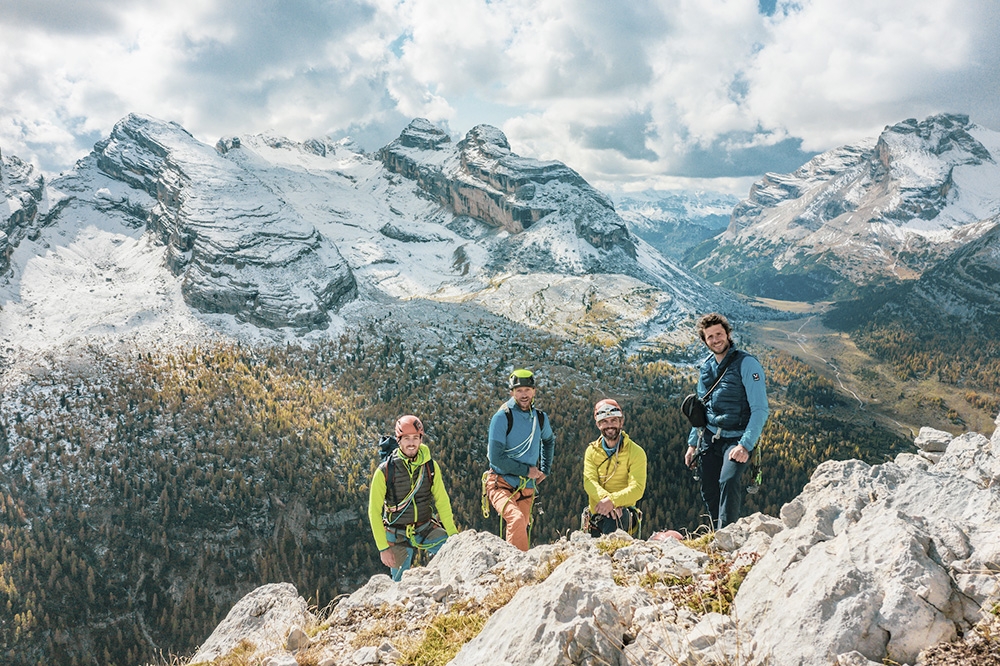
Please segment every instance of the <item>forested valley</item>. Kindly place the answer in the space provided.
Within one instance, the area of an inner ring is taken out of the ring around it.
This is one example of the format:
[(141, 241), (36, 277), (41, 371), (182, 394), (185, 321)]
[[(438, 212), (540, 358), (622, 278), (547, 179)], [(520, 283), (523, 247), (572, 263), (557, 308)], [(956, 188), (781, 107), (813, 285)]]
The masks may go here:
[[(623, 402), (627, 431), (649, 454), (649, 482), (643, 502), (645, 536), (662, 529), (697, 531), (703, 520), (696, 484), (682, 462), (688, 428), (677, 405), (694, 384), (694, 373), (653, 357), (628, 357), (617, 347), (585, 346), (535, 332), (498, 333), (480, 330), (454, 335), (449, 343), (417, 343), (397, 329), (375, 326), (310, 346), (247, 346), (224, 344), (177, 350), (88, 351), (86, 357), (37, 369), (30, 381), (4, 398), (0, 428), (0, 660), (8, 664), (90, 664), (128, 666), (191, 654), (242, 596), (264, 583), (289, 581), (319, 609), (383, 571), (365, 517), (368, 483), (377, 459), (375, 443), (401, 413), (415, 413), (423, 420), (432, 452), (440, 462), (460, 529), (497, 530), (497, 516), (482, 517), (479, 479), (486, 466), (486, 430), (491, 415), (506, 398), (505, 377), (515, 366), (534, 369), (539, 383), (537, 406), (548, 413), (558, 440), (552, 472), (541, 488), (533, 543), (551, 542), (577, 528), (586, 497), (582, 487), (582, 448), (597, 435), (590, 412), (596, 399), (611, 396)], [(782, 504), (798, 494), (817, 465), (827, 459), (857, 458), (878, 464), (912, 443), (869, 422), (859, 425), (837, 416), (847, 411), (831, 384), (788, 355), (754, 348), (766, 370), (772, 413), (761, 442), (764, 471), (761, 492), (747, 497), (744, 514), (760, 511), (776, 516)]]

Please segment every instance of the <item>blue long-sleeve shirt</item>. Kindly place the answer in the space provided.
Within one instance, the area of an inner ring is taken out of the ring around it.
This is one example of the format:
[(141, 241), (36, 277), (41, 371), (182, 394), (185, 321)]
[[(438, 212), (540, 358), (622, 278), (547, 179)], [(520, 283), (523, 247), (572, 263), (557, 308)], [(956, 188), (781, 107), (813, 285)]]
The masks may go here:
[[(513, 487), (518, 487), (522, 478), (526, 478), (530, 467), (535, 466), (548, 476), (554, 452), (554, 435), (548, 418), (544, 418), (544, 425), (539, 427), (537, 413), (534, 407), (527, 411), (521, 410), (512, 397), (505, 405), (510, 411), (512, 418), (511, 431), (507, 433), (507, 416), (502, 406), (491, 418), (489, 430), (488, 455), (491, 470), (502, 476)], [(534, 479), (528, 479), (525, 487), (535, 487)]]
[[(753, 450), (762, 432), (769, 414), (769, 409), (766, 392), (764, 371), (759, 361), (751, 355), (746, 355), (740, 365), (741, 379), (751, 411), (749, 422), (740, 437), (738, 444), (749, 452)], [(691, 428), (688, 440), (688, 446), (698, 447), (698, 428)], [(712, 365), (713, 374), (717, 374), (719, 363), (713, 354), (705, 362)], [(696, 390), (699, 396), (704, 396), (708, 389), (700, 378)], [(717, 431), (711, 426), (707, 426), (708, 431), (713, 434)]]

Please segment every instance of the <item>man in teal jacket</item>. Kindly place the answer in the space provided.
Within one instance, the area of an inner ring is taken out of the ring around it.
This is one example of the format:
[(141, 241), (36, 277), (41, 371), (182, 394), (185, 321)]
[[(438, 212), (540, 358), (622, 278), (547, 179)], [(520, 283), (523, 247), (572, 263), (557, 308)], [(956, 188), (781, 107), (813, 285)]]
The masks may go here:
[(549, 473), (554, 451), (554, 437), (551, 425), (545, 413), (534, 408), (534, 401), (536, 392), (535, 377), (531, 371), (519, 368), (508, 377), (508, 388), (512, 397), (492, 416), (488, 438), (488, 455), (490, 468), (485, 477), (484, 490), (490, 503), (501, 517), (506, 526), (506, 541), (525, 552), (529, 546), (528, 527), (537, 484), (542, 482)]
[(380, 554), (381, 561), (390, 569), (392, 580), (399, 581), (404, 571), (410, 568), (416, 549), (424, 550), (433, 557), (449, 536), (457, 533), (449, 497), (437, 462), (431, 459), (430, 450), (422, 441), (425, 429), (417, 416), (407, 415), (398, 419), (395, 425), (395, 436), (399, 446), (377, 469), (372, 478), (369, 498), (368, 513), (371, 530)]

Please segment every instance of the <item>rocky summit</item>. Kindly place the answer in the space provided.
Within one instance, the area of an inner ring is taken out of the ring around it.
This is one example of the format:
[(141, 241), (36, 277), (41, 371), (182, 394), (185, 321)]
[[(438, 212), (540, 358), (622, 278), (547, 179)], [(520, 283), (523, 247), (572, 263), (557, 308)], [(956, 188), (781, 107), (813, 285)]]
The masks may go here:
[[(388, 169), (413, 179), (427, 192), (460, 216), (468, 216), (515, 234), (530, 228), (544, 218), (556, 213), (572, 223), (572, 231), (595, 248), (611, 251), (617, 248), (625, 255), (634, 259), (636, 255), (635, 244), (624, 222), (616, 213), (610, 200), (592, 187), (578, 174), (561, 162), (536, 160), (520, 157), (512, 152), (506, 137), (500, 130), (488, 125), (479, 125), (470, 130), (463, 140), (454, 145), (443, 131), (425, 120), (417, 118), (406, 128), (399, 138), (381, 150), (378, 156)], [(543, 254), (543, 245), (536, 242), (518, 248), (530, 258)]]
[(734, 209), (727, 230), (716, 239), (709, 252), (704, 248), (692, 258), (699, 274), (753, 295), (804, 300), (827, 298), (843, 285), (858, 285), (915, 278), (963, 244), (979, 236), (995, 225), (1000, 203), (995, 184), (1000, 181), (1000, 134), (971, 123), (966, 115), (942, 114), (919, 121), (912, 119), (887, 127), (880, 136), (820, 154), (792, 174), (767, 174)]
[(560, 665), (622, 665), (873, 666), (886, 663), (932, 666), (999, 663), (1000, 551), (1000, 428), (989, 439), (975, 432), (957, 436), (924, 427), (915, 441), (917, 453), (903, 453), (891, 462), (872, 466), (853, 459), (820, 464), (801, 494), (782, 508), (778, 518), (755, 514), (714, 533), (683, 541), (664, 531), (636, 541), (621, 532), (595, 540), (581, 531), (522, 553), (492, 534), (468, 530), (451, 538), (429, 565), (408, 570), (398, 584), (379, 574), (354, 593), (314, 615), (288, 584), (263, 586), (238, 603), (190, 662), (204, 662), (237, 653), (267, 666), (414, 663)]

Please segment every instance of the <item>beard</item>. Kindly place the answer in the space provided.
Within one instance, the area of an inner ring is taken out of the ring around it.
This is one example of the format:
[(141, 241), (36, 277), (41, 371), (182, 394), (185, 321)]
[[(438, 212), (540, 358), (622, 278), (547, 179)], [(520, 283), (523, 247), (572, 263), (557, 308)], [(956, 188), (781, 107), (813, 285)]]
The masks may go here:
[(603, 436), (606, 442), (618, 442), (621, 432), (621, 428), (608, 427), (601, 430)]

